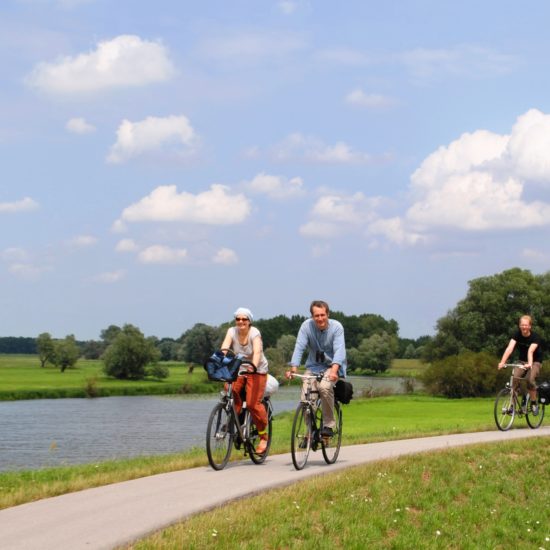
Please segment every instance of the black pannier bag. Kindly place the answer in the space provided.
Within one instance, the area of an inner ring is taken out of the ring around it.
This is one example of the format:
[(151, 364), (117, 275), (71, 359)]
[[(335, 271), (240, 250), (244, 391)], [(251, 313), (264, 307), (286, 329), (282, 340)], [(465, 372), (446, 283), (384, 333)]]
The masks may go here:
[(242, 360), (238, 355), (230, 354), (224, 355), (224, 352), (218, 350), (208, 359), (204, 362), (204, 368), (207, 372), (209, 380), (213, 381), (232, 382), (236, 380)]
[(353, 397), (353, 387), (351, 383), (341, 379), (336, 382), (334, 387), (334, 391), (335, 399), (339, 402), (343, 404), (349, 404)]
[(538, 387), (539, 402), (542, 404), (546, 405), (550, 405), (550, 383), (545, 381)]

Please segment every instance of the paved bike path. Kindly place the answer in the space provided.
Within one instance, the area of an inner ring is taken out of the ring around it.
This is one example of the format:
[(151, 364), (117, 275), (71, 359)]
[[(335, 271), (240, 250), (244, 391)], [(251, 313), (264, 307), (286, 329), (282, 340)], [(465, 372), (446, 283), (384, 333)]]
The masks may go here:
[(264, 465), (256, 466), (248, 460), (231, 463), (222, 471), (214, 471), (209, 466), (162, 474), (80, 491), (0, 510), (0, 549), (4, 550), (94, 550), (111, 549), (138, 539), (196, 513), (214, 508), (231, 500), (248, 496), (276, 487), (283, 486), (313, 476), (335, 472), (351, 466), (405, 455), (478, 443), (505, 441), (522, 438), (550, 436), (550, 426), (537, 429), (517, 429), (506, 432), (493, 431), (420, 438), (342, 447), (338, 461), (333, 465), (326, 465), (320, 451), (311, 453), (305, 469), (299, 472), (294, 469), (290, 454), (270, 456)]

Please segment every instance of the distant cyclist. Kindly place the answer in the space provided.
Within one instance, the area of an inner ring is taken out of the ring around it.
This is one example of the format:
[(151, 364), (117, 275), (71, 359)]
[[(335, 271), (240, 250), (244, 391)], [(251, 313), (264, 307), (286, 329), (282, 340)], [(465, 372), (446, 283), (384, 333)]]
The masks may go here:
[[(303, 353), (307, 350), (308, 354), (305, 364), (306, 374), (325, 374), (324, 378), (317, 384), (321, 401), (323, 420), (323, 428), (321, 434), (326, 437), (332, 437), (335, 425), (334, 410), (334, 385), (340, 376), (344, 377), (346, 373), (346, 352), (344, 336), (344, 328), (340, 322), (329, 318), (329, 307), (327, 303), (319, 300), (311, 303), (310, 308), (311, 318), (303, 322), (299, 330), (293, 354), (290, 362), (291, 368), (284, 376), (291, 378), (300, 364)], [(302, 390), (302, 400), (304, 397), (304, 390)], [(314, 381), (315, 387), (318, 382)]]
[(519, 327), (512, 336), (498, 366), (501, 370), (517, 346), (519, 354), (519, 360), (524, 363), (524, 369), (515, 367), (513, 372), (514, 380), (514, 389), (518, 389), (519, 379), (525, 377), (527, 381), (527, 388), (530, 396), (530, 400), (533, 414), (538, 414), (538, 408), (536, 386), (536, 379), (539, 374), (542, 367), (542, 357), (541, 340), (538, 334), (532, 331), (532, 318), (528, 315), (523, 315), (519, 321)]

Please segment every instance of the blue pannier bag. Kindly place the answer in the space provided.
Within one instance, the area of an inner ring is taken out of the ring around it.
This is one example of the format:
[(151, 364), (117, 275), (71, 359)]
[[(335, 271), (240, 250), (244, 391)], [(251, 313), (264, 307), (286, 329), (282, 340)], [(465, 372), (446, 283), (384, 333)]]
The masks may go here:
[(224, 355), (222, 351), (218, 350), (204, 363), (204, 367), (208, 375), (208, 379), (212, 381), (233, 382), (238, 376), (239, 369), (243, 360), (239, 355), (231, 354)]

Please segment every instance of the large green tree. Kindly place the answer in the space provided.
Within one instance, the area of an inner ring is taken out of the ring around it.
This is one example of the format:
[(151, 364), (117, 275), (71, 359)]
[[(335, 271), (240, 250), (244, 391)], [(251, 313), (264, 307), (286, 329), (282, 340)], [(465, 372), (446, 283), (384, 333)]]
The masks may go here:
[(37, 350), (41, 368), (45, 366), (47, 362), (53, 363), (52, 358), (53, 360), (55, 348), (54, 341), (49, 333), (41, 333), (37, 338)]
[(222, 338), (221, 329), (201, 323), (197, 323), (190, 329), (181, 336), (182, 347), (181, 351), (183, 360), (187, 362), (202, 364), (221, 344)]
[(103, 355), (104, 366), (104, 370), (107, 375), (122, 379), (143, 379), (147, 374), (147, 366), (157, 363), (160, 355), (154, 344), (150, 339), (146, 339), (141, 331), (136, 327), (130, 324), (126, 324), (114, 337)]
[(486, 351), (496, 356), (501, 355), (521, 315), (528, 314), (533, 317), (535, 331), (539, 333), (544, 341), (550, 342), (550, 272), (540, 275), (534, 275), (530, 271), (514, 268), (492, 276), (478, 278), (470, 281), (467, 295), (456, 306), (437, 322), (437, 332), (433, 340), (424, 346), (423, 357), (429, 361), (436, 360), (468, 350), (477, 352)]
[(64, 340), (56, 340), (54, 344), (54, 353), (51, 361), (63, 372), (68, 368), (74, 366), (80, 356), (80, 349), (76, 342), (74, 335), (68, 335)]
[(396, 336), (384, 332), (381, 334), (373, 334), (367, 338), (363, 339), (357, 348), (350, 348), (348, 353), (349, 367), (349, 371), (370, 370), (377, 372), (383, 372), (391, 366), (391, 362), (395, 355), (398, 346)]

